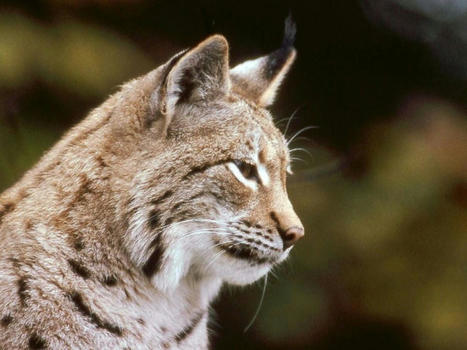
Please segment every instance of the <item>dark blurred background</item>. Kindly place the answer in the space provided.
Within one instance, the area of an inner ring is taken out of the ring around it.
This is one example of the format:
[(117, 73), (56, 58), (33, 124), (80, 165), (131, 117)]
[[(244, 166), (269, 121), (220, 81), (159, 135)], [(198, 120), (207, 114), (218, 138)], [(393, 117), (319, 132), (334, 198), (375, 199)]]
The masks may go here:
[(212, 343), (215, 349), (467, 349), (467, 79), (467, 0), (455, 0), (229, 1), (57, 0), (20, 2), (3, 0), (0, 5), (0, 191), (14, 183), (62, 134), (126, 80), (153, 69), (181, 49), (192, 46), (213, 32), (223, 33), (230, 41), (232, 64), (270, 52), (280, 45), (284, 19), (290, 10), (298, 26), (297, 42), (298, 58), (272, 110), (283, 130), (289, 117), (294, 114), (287, 133), (289, 137), (305, 126), (316, 125), (296, 139), (292, 147), (308, 149), (309, 153), (296, 151), (295, 175), (289, 179), (289, 193), (306, 227), (307, 235), (294, 250), (291, 258), (269, 276), (263, 305), (252, 327), (244, 333), (259, 303), (263, 281), (245, 289), (226, 288), (214, 306)]

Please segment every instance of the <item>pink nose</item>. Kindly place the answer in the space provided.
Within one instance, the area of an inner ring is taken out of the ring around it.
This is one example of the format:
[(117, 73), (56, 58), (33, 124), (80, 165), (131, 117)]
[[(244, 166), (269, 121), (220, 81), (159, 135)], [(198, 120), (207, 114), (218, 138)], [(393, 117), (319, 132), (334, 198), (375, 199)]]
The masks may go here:
[(295, 244), (298, 240), (304, 236), (304, 230), (302, 227), (294, 226), (289, 228), (281, 235), (283, 241), (284, 249), (286, 249), (290, 247)]

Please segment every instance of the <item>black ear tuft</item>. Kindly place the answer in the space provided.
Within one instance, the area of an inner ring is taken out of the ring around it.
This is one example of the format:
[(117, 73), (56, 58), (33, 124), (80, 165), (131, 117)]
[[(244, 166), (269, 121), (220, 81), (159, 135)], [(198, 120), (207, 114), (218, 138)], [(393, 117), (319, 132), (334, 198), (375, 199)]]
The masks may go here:
[(293, 44), (294, 46), (296, 31), (296, 25), (292, 18), (291, 14), (289, 14), (285, 21), (284, 31), (284, 35), (281, 47), (269, 55), (269, 56), (265, 71), (266, 77), (271, 80), (278, 72), (283, 66), (288, 59), (291, 53), (294, 49)]
[(253, 101), (263, 108), (269, 106), (273, 103), (277, 91), (280, 86), (283, 79), (289, 70), (296, 57), (296, 51), (293, 45), (295, 40), (296, 26), (290, 14), (285, 21), (284, 35), (281, 47), (270, 54), (251, 60), (246, 61), (236, 66), (230, 70), (230, 74), (233, 84), (233, 88), (235, 92)]
[(292, 14), (290, 12), (289, 14), (285, 20), (284, 32), (284, 36), (282, 44), (282, 48), (288, 48), (293, 47), (295, 41), (296, 31), (297, 30), (296, 25), (292, 18)]

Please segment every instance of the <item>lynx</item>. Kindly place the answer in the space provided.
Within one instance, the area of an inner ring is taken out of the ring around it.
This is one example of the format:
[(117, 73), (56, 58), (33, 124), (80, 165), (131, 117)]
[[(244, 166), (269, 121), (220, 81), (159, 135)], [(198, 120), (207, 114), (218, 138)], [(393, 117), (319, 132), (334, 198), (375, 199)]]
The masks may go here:
[(0, 349), (207, 349), (209, 345), (207, 326), (209, 306), (223, 284), (245, 285), (257, 280), (286, 258), (295, 242), (304, 235), (304, 229), (287, 196), (286, 177), (291, 168), (286, 139), (276, 127), (267, 109), (296, 55), (293, 45), (295, 25), (288, 21), (282, 47), (270, 54), (229, 68), (228, 42), (222, 35), (211, 36), (192, 49), (180, 52), (160, 67), (126, 84), (63, 137), (20, 181), (0, 196)]

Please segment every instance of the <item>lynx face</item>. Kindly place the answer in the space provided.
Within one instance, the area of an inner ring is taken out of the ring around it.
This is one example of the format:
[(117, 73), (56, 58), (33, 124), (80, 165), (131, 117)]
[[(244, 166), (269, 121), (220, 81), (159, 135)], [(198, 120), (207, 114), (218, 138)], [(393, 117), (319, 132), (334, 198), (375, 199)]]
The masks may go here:
[(228, 71), (228, 43), (219, 35), (208, 39), (193, 50), (174, 57), (166, 66), (162, 84), (151, 97), (151, 110), (161, 111), (159, 118), (155, 117), (151, 129), (163, 131), (162, 136), (153, 140), (154, 134), (148, 133), (130, 188), (129, 227), (125, 240), (133, 260), (159, 288), (167, 290), (175, 287), (184, 276), (193, 275), (203, 278), (219, 278), (227, 282), (237, 284), (251, 283), (265, 274), (275, 265), (287, 257), (293, 245), (304, 233), (303, 227), (293, 209), (286, 192), (286, 176), (291, 167), (286, 140), (274, 125), (271, 115), (264, 107), (271, 103), (277, 87), (294, 59), (295, 52), (287, 35), (283, 47), (272, 54), (240, 65)]

